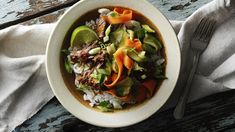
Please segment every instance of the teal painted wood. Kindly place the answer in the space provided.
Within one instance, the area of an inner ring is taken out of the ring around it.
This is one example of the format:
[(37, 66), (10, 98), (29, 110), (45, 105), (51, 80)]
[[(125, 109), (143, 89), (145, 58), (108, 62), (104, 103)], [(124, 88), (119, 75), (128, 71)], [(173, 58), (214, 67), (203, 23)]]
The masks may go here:
[[(189, 16), (196, 10), (202, 6), (208, 3), (213, 0), (147, 0), (150, 2), (160, 10), (168, 19), (173, 20), (184, 20)], [(177, 6), (182, 7), (177, 10), (171, 10), (172, 6)], [(191, 1), (195, 1), (196, 2), (191, 2)]]
[[(0, 0), (0, 24), (1, 24), (18, 19), (38, 12), (53, 6), (60, 4), (62, 4), (71, 0)], [(44, 23), (48, 23), (55, 22), (59, 16), (63, 13), (64, 13), (64, 9), (61, 10), (35, 19), (33, 19), (27, 22), (21, 23), (27, 25)]]
[(221, 93), (207, 97), (191, 103), (187, 105), (186, 113), (184, 118), (180, 120), (175, 120), (172, 115), (173, 109), (170, 109), (163, 112), (157, 113), (152, 116), (148, 119), (142, 122), (132, 126), (121, 128), (116, 129), (106, 128), (97, 127), (83, 122), (78, 119), (70, 114), (58, 103), (56, 99), (51, 100), (42, 110), (31, 119), (26, 122), (21, 126), (16, 129), (16, 132), (25, 131), (41, 131), (45, 132), (50, 131), (54, 132), (56, 131), (75, 132), (79, 131), (100, 132), (122, 131), (127, 132), (133, 131), (138, 132), (146, 131), (149, 132), (153, 131), (154, 132), (189, 132), (214, 132), (235, 131), (234, 126), (235, 128), (235, 90)]

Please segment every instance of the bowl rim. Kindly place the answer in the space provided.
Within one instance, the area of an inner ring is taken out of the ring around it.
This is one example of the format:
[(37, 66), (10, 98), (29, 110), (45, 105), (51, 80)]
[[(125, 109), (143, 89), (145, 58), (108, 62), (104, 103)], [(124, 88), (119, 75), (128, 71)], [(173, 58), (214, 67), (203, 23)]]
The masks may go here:
[[(56, 83), (52, 80), (53, 76), (51, 72), (50, 73), (49, 62), (50, 48), (53, 37), (55, 37), (54, 34), (57, 30), (63, 21), (65, 17), (69, 16), (69, 13), (75, 8), (79, 8), (80, 5), (85, 4), (89, 1), (87, 0), (81, 0), (72, 6), (60, 17), (52, 31), (49, 37), (46, 49), (46, 59), (45, 63), (47, 76), (50, 86), (54, 94), (63, 107), (76, 117), (83, 121), (97, 126), (106, 127), (122, 127), (132, 125), (140, 122), (146, 119), (158, 111), (167, 101), (170, 97), (174, 90), (177, 82), (178, 81), (181, 67), (181, 52), (180, 48), (179, 41), (170, 22), (169, 21), (164, 15), (161, 11), (154, 6), (148, 2), (144, 0), (141, 0), (141, 2), (145, 2), (146, 6), (148, 6), (155, 9), (156, 12), (159, 12), (162, 18), (167, 21), (168, 29), (172, 36), (173, 34), (174, 38), (172, 38), (177, 45), (177, 49), (174, 50), (176, 50), (178, 55), (179, 55), (177, 59), (178, 59), (178, 65), (177, 69), (175, 69), (177, 75), (176, 76), (176, 81), (172, 86), (173, 88), (168, 92), (169, 94), (166, 98), (162, 103), (160, 107), (150, 114), (149, 114), (146, 116), (142, 117), (142, 119), (141, 120), (137, 120), (124, 124), (119, 125), (111, 124), (103, 124), (95, 123), (92, 121), (88, 119), (85, 119), (80, 117), (68, 106), (68, 102), (64, 102), (66, 101), (62, 99), (60, 95), (55, 88), (54, 84)], [(77, 18), (73, 20), (75, 21), (78, 19)], [(87, 12), (85, 12), (81, 14), (85, 14)], [(133, 8), (129, 7), (127, 7), (131, 9)], [(77, 102), (81, 103), (78, 101), (77, 101)], [(91, 110), (94, 111), (96, 110)]]

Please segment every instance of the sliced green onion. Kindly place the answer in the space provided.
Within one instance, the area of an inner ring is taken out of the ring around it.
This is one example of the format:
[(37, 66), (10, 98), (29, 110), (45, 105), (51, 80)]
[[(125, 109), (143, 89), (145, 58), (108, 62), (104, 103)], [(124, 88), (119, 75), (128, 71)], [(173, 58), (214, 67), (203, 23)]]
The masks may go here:
[(116, 49), (114, 43), (113, 43), (108, 46), (106, 48), (109, 55), (113, 55), (115, 53)]
[(141, 74), (141, 79), (146, 79), (147, 77), (144, 73), (142, 76)]
[(105, 43), (109, 41), (109, 36), (105, 36), (104, 38), (103, 36), (103, 42)]
[(109, 35), (111, 31), (111, 25), (109, 25), (106, 30), (105, 32), (105, 36), (109, 36)]
[(103, 39), (104, 43), (109, 41), (109, 35), (111, 31), (111, 25), (109, 25), (105, 31), (105, 37), (103, 37)]
[(101, 48), (99, 47), (95, 48), (94, 48), (88, 51), (90, 52), (87, 52), (91, 55), (93, 55), (98, 54), (101, 50)]

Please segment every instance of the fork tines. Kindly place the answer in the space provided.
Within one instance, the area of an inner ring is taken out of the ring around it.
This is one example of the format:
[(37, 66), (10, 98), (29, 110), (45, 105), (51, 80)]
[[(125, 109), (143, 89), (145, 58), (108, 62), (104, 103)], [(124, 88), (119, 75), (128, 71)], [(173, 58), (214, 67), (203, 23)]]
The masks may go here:
[(213, 32), (214, 32), (215, 26), (216, 21), (214, 19), (206, 17), (204, 17), (200, 22), (195, 32), (194, 33), (194, 37), (197, 37), (195, 38), (203, 40), (205, 41), (209, 41)]

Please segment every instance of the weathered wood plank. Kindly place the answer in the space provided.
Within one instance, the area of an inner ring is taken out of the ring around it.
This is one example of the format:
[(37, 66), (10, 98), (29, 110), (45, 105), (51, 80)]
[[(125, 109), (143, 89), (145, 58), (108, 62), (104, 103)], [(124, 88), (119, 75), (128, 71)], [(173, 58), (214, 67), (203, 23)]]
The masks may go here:
[[(63, 1), (65, 2), (58, 4), (60, 3), (55, 4), (51, 3), (53, 1), (43, 1), (45, 2), (40, 1), (35, 3), (31, 2), (32, 5), (30, 6), (31, 10), (32, 11), (28, 11), (18, 12), (18, 14), (19, 18), (14, 19), (16, 20), (11, 20), (0, 24), (0, 29), (6, 28), (6, 27), (21, 23), (26, 25), (44, 23), (50, 23), (56, 21), (59, 17), (60, 15), (64, 13), (66, 7), (72, 6), (75, 3), (79, 1), (80, 0), (71, 0), (69, 1)], [(3, 21), (4, 20), (7, 18), (3, 17)], [(47, 3), (50, 2), (50, 4)], [(43, 5), (45, 4), (46, 6)], [(24, 22), (27, 21), (29, 22)], [(7, 14), (9, 14), (8, 12)], [(46, 16), (43, 16), (44, 15)], [(40, 18), (37, 18), (38, 17)], [(25, 23), (22, 23), (23, 22)]]
[[(33, 117), (34, 119), (29, 120), (16, 130), (19, 131), (34, 131), (38, 130), (47, 131), (55, 131), (57, 130), (70, 132), (83, 131), (97, 131), (101, 132), (120, 131), (134, 131), (138, 132), (147, 131), (152, 131), (183, 132), (203, 132), (208, 131), (212, 132), (229, 131), (235, 131), (235, 90), (222, 93), (212, 95), (191, 103), (187, 105), (186, 113), (184, 118), (180, 120), (175, 120), (172, 115), (173, 109), (168, 110), (160, 113), (156, 113), (148, 119), (142, 122), (132, 126), (122, 128), (114, 129), (97, 127), (83, 122), (78, 119), (70, 114), (54, 99), (47, 105), (36, 115)], [(35, 123), (35, 119), (37, 119), (37, 123)], [(45, 113), (48, 117), (46, 119)]]
[(0, 20), (0, 24), (7, 22), (30, 15), (54, 6), (62, 4), (71, 0), (0, 0)]
[[(0, 24), (1, 24), (17, 20), (17, 19), (24, 18), (24, 22), (26, 20), (25, 18), (31, 19), (39, 16), (44, 14), (43, 11), (52, 8), (56, 8), (53, 10), (58, 10), (57, 6), (69, 3), (71, 3), (67, 5), (71, 5), (74, 3), (79, 0), (26, 0), (0, 0)], [(183, 20), (188, 16), (194, 12), (194, 11), (202, 5), (207, 3), (212, 0), (200, 0), (196, 2), (189, 2), (189, 0), (149, 0), (150, 2), (156, 6), (165, 14), (167, 18), (174, 20)], [(46, 23), (53, 22), (62, 14), (63, 14), (64, 10), (60, 11), (58, 11), (46, 16), (47, 17), (42, 17), (39, 19), (35, 19), (30, 22), (24, 23), (27, 24), (31, 24)], [(171, 10), (172, 6), (181, 6), (182, 8)], [(11, 24), (17, 24), (18, 22), (14, 23)], [(32, 15), (34, 16), (32, 17), (28, 17)], [(190, 1), (194, 1), (196, 0), (192, 0)], [(36, 16), (33, 14), (37, 14)]]

